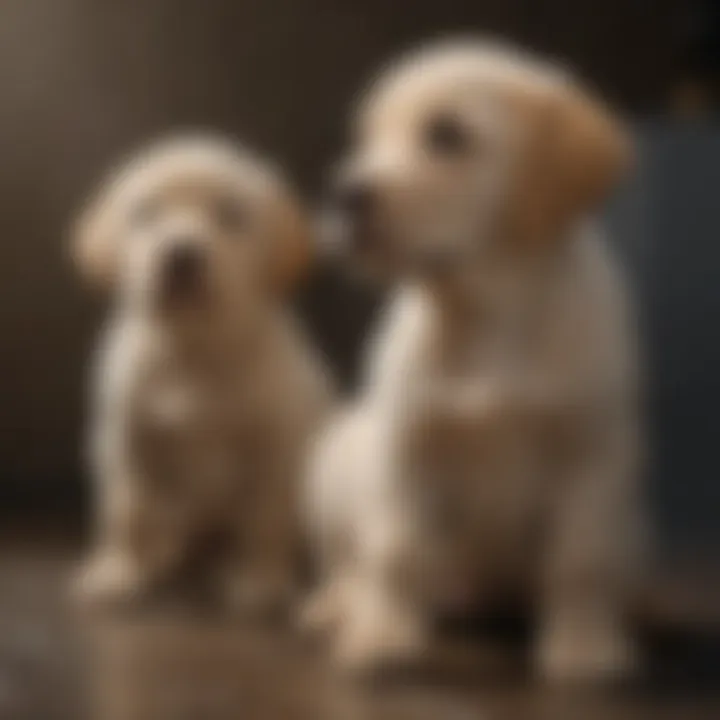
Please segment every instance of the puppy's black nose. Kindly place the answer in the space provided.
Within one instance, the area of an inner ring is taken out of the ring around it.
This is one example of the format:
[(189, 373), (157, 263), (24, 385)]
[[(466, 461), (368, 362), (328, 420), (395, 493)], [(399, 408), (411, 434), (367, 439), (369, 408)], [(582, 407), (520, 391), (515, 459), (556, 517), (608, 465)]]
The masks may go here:
[(375, 193), (371, 185), (365, 182), (354, 181), (352, 182), (341, 182), (335, 186), (332, 198), (334, 208), (351, 222), (364, 222), (373, 211), (376, 201)]
[(199, 281), (204, 269), (204, 256), (201, 249), (192, 238), (179, 238), (174, 240), (166, 258), (165, 268), (167, 281), (173, 289), (180, 289), (194, 285)]

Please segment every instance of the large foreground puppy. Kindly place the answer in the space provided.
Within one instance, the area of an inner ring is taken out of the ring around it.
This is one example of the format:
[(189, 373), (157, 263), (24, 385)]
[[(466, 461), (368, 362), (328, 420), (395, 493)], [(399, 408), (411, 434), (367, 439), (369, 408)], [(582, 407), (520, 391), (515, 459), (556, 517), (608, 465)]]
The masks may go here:
[(303, 615), (308, 624), (334, 630), (336, 656), (346, 665), (368, 668), (390, 658), (414, 654), (424, 645), (432, 612), (495, 600), (510, 593), (534, 600), (539, 619), (536, 655), (538, 671), (552, 678), (591, 678), (625, 669), (632, 655), (623, 620), (635, 550), (637, 430), (633, 337), (619, 277), (601, 239), (587, 221), (619, 180), (628, 163), (628, 147), (619, 127), (603, 106), (558, 70), (509, 50), (473, 43), (426, 50), (393, 67), (366, 96), (359, 112), (354, 150), (337, 175), (334, 222), (359, 264), (392, 279), (395, 290), (371, 349), (362, 399), (322, 439), (313, 467), (309, 501), (310, 519), (326, 579)]
[(295, 495), (306, 444), (322, 413), (326, 395), (324, 375), (282, 308), (283, 294), (307, 260), (308, 241), (299, 207), (281, 179), (263, 163), (228, 142), (208, 137), (170, 140), (143, 153), (109, 180), (81, 219), (73, 250), (85, 275), (114, 289), (113, 305), (97, 356), (90, 447), (97, 492), (95, 552), (78, 582), (81, 595), (94, 601), (137, 598), (166, 581), (204, 545), (213, 547), (212, 560), (220, 590), (230, 603), (260, 605), (281, 600), (291, 587), (296, 546)]

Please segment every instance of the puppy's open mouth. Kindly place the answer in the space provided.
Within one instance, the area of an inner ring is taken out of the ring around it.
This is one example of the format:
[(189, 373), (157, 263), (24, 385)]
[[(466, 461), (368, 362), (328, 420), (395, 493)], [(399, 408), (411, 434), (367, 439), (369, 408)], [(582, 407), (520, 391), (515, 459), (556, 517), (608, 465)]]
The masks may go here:
[(211, 293), (204, 268), (178, 269), (170, 265), (162, 272), (158, 289), (158, 302), (165, 311), (190, 310), (194, 308), (201, 308), (207, 305)]

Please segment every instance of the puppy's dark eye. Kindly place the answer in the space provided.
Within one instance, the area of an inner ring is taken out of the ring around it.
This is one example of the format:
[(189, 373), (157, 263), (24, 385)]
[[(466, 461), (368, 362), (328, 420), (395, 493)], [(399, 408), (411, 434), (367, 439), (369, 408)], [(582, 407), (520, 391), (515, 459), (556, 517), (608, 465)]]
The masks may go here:
[(238, 201), (233, 198), (224, 198), (217, 203), (215, 209), (215, 216), (218, 223), (222, 228), (228, 231), (233, 231), (238, 230), (244, 227), (246, 223), (246, 213), (244, 208)]
[(456, 117), (448, 115), (439, 115), (431, 120), (425, 128), (423, 138), (426, 149), (439, 156), (455, 156), (460, 155), (468, 150), (471, 143), (471, 139), (467, 130)]

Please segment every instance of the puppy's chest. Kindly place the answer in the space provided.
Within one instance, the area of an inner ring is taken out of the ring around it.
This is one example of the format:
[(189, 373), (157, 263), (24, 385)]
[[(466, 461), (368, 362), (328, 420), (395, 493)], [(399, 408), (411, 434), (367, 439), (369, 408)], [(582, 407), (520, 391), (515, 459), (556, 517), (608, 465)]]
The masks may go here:
[(418, 406), (408, 426), (409, 456), (416, 459), (417, 469), (411, 474), (422, 486), (421, 492), (427, 497), (430, 506), (461, 524), (462, 518), (474, 525), (481, 518), (485, 526), (506, 525), (514, 527), (534, 506), (537, 482), (533, 471), (536, 449), (532, 434), (505, 403), (510, 383), (525, 371), (513, 345), (503, 337), (477, 338), (438, 355), (427, 369), (425, 390), (420, 392)]
[(489, 438), (501, 428), (501, 399), (512, 379), (522, 371), (518, 357), (503, 337), (473, 338), (438, 351), (426, 367), (420, 382), (416, 431), (428, 435), (427, 439), (438, 441), (427, 446), (431, 451), (434, 444), (442, 448), (449, 443), (454, 454), (463, 451), (473, 454), (483, 451), (484, 440)]
[(262, 397), (262, 387), (233, 377), (217, 377), (177, 372), (167, 372), (150, 380), (140, 395), (133, 424), (135, 446), (155, 475), (173, 479), (174, 484), (182, 484), (185, 475), (201, 475), (204, 482), (223, 484), (234, 481), (241, 474), (248, 474), (252, 466), (257, 463), (257, 455), (270, 431), (270, 410)]

